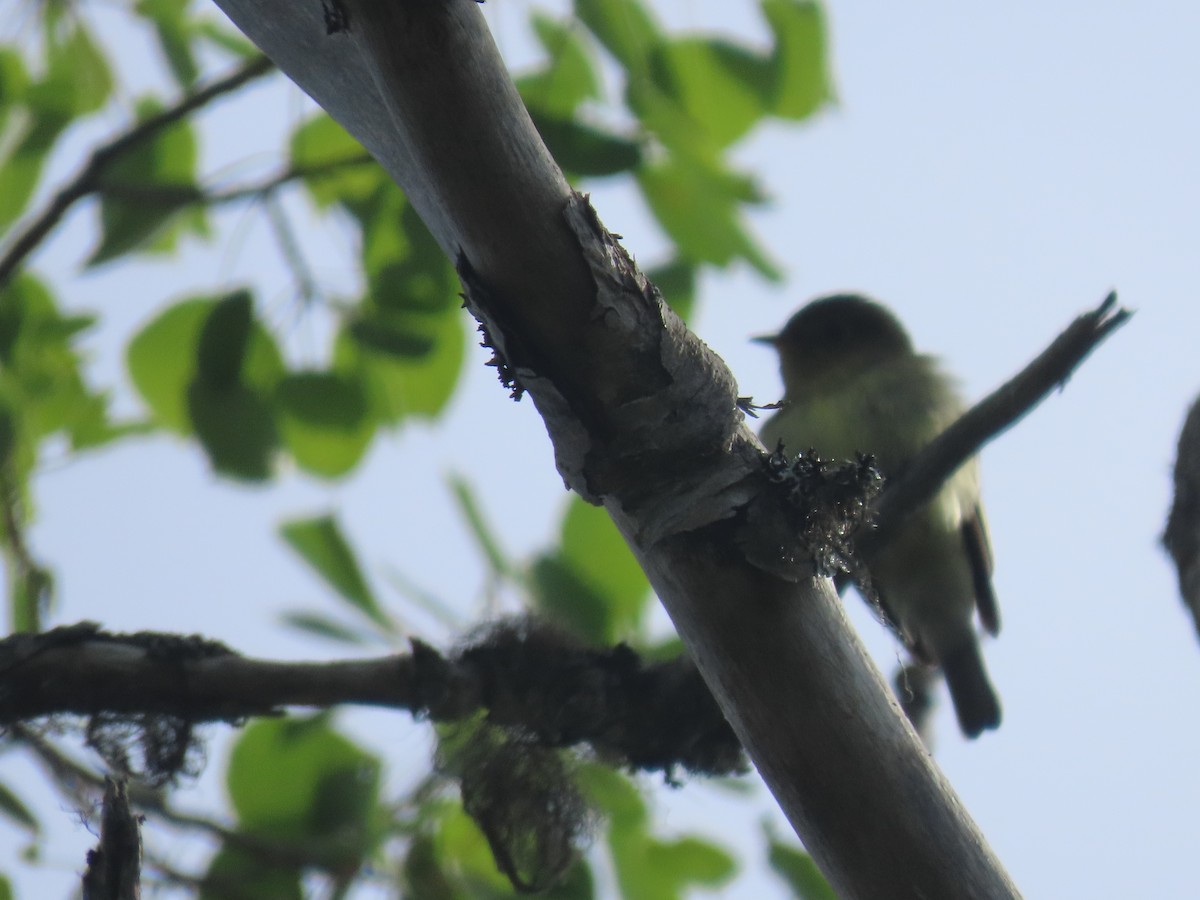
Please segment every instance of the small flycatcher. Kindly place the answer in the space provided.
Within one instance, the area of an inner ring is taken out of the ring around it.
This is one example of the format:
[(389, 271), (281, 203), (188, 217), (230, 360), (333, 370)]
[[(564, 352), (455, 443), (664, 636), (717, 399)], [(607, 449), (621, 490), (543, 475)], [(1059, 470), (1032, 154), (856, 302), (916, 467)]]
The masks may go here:
[[(952, 381), (930, 356), (917, 354), (900, 322), (885, 308), (858, 295), (840, 294), (817, 299), (796, 313), (779, 334), (755, 340), (772, 345), (778, 353), (785, 391), (782, 409), (766, 422), (760, 436), (769, 450), (781, 441), (790, 455), (813, 449), (823, 458), (850, 459), (860, 452), (873, 454), (883, 475), (896, 477), (910, 460), (957, 418), (964, 408)], [(998, 608), (991, 584), (992, 560), (981, 506), (977, 458), (966, 461), (925, 507), (906, 521), (888, 543), (863, 561), (883, 609), (917, 660), (942, 668), (963, 733), (972, 738), (1000, 724), (1001, 707), (985, 670), (975, 628), (976, 613), (984, 629), (994, 636), (999, 630)]]

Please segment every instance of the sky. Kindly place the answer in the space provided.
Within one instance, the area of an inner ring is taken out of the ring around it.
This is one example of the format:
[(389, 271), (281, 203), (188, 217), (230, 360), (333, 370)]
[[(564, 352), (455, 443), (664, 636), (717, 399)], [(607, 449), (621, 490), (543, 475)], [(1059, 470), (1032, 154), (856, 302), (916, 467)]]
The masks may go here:
[[(972, 743), (960, 738), (944, 699), (935, 726), (935, 757), (1020, 889), (1029, 897), (1195, 897), (1195, 811), (1200, 805), (1200, 708), (1191, 699), (1200, 680), (1200, 645), (1158, 541), (1169, 506), (1174, 445), (1186, 409), (1199, 390), (1200, 180), (1194, 174), (1200, 143), (1194, 99), (1200, 86), (1200, 9), (1169, 3), (829, 4), (836, 105), (808, 123), (762, 128), (735, 153), (773, 197), (750, 225), (787, 278), (776, 286), (741, 268), (705, 276), (694, 330), (730, 364), (743, 393), (771, 401), (781, 392), (773, 358), (747, 337), (776, 329), (807, 298), (835, 290), (865, 291), (897, 311), (920, 349), (940, 356), (973, 401), (1017, 372), (1075, 317), (1115, 289), (1135, 317), (1034, 413), (983, 451), (982, 468), (1004, 630), (983, 649), (1005, 709), (1002, 728)], [(198, 631), (256, 656), (297, 659), (335, 656), (339, 651), (278, 628), (283, 610), (335, 608), (273, 533), (281, 519), (335, 508), (379, 587), (415, 634), (445, 642), (452, 630), (402, 604), (386, 580), (392, 570), (450, 600), (465, 623), (507, 601), (488, 595), (477, 553), (449, 498), (448, 473), (469, 478), (510, 554), (525, 557), (551, 541), (565, 496), (533, 405), (509, 403), (478, 352), (444, 423), (403, 429), (378, 441), (353, 480), (328, 486), (291, 473), (264, 490), (215, 481), (195, 448), (164, 436), (133, 443), (65, 465), (50, 464), (38, 481), (34, 549), (60, 572), (58, 623), (94, 618), (113, 628)], [(263, 286), (273, 321), (289, 321), (289, 283), (266, 232), (249, 214), (229, 213), (211, 247), (190, 247), (179, 260), (83, 275), (76, 271), (95, 237), (90, 213), (76, 214), (34, 262), (82, 309), (101, 309), (105, 324), (87, 343), (95, 382), (116, 384), (120, 409), (137, 408), (120, 360), (125, 339), (179, 283), (253, 280)], [(754, 806), (718, 787), (694, 783), (653, 794), (655, 822), (667, 834), (698, 831), (758, 855), (760, 820), (787, 827), (761, 788)], [(255, 92), (241, 128), (207, 128), (204, 171), (234, 178), (271, 165), (275, 136), (309, 114), (300, 91), (279, 81)], [(0, 772), (57, 823), (41, 868), (19, 871), (19, 896), (68, 896), (92, 838), (58, 802), (37, 791), (35, 769), (11, 754), (0, 758)], [(590, 184), (599, 216), (643, 263), (653, 264), (666, 244), (632, 189)], [(752, 4), (681, 0), (656, 6), (669, 26), (720, 31), (761, 43), (767, 33)], [(349, 727), (403, 765), (428, 753), (426, 728), (394, 715), (355, 714)], [(301, 237), (327, 285), (354, 288), (348, 241), (330, 223), (314, 223)], [(162, 70), (143, 34), (129, 34), (99, 9), (86, 12), (119, 47), (131, 87), (158, 82)], [(534, 59), (525, 30), (529, 3), (485, 5), (501, 50), (516, 68)], [(178, 797), (190, 809), (217, 804), (227, 735), (213, 732), (211, 771)], [(894, 668), (898, 649), (853, 596), (846, 598), (851, 615), (885, 673)], [(725, 897), (785, 895), (754, 857)], [(87, 147), (124, 121), (117, 114), (73, 136), (56, 165), (70, 173)], [(0, 821), (0, 870), (15, 874), (20, 835)], [(320, 348), (319, 326), (299, 323), (296, 345)]]

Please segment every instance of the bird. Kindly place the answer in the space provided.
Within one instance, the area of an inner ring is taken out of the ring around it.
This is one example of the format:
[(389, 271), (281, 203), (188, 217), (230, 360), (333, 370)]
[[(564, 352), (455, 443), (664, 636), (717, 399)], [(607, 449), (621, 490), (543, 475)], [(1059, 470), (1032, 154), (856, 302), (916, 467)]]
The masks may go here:
[[(851, 459), (860, 453), (871, 454), (885, 478), (896, 478), (914, 456), (958, 418), (964, 408), (954, 382), (933, 356), (917, 353), (902, 323), (884, 306), (861, 295), (842, 293), (817, 298), (794, 314), (779, 333), (753, 339), (772, 346), (778, 354), (784, 394), (780, 409), (764, 423), (760, 438), (769, 450), (780, 446), (791, 456), (812, 450), (824, 459)], [(962, 732), (971, 739), (1000, 725), (1001, 705), (985, 668), (975, 623), (976, 615), (985, 632), (997, 635), (1001, 624), (992, 582), (993, 561), (981, 500), (977, 457), (970, 458), (945, 482), (934, 497), (900, 526), (886, 543), (862, 559), (881, 610), (918, 662), (942, 669)]]

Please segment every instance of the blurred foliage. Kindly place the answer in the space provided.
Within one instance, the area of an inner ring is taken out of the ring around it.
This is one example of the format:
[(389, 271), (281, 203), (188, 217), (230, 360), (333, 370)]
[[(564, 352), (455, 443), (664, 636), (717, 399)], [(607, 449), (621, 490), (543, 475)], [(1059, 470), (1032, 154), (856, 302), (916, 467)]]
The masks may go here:
[(797, 847), (784, 843), (774, 836), (769, 829), (765, 829), (768, 847), (768, 862), (773, 871), (785, 881), (796, 900), (837, 900), (836, 894), (820, 872), (812, 857)]
[[(199, 169), (204, 132), (193, 120), (216, 70), (235, 72), (228, 95), (266, 73), (256, 49), (193, 0), (137, 0), (124, 14), (156, 40), (168, 81), (157, 92), (135, 97), (120, 89), (122, 60), (99, 42), (81, 6), (55, 1), (24, 7), (19, 42), (0, 46), (0, 541), (12, 630), (41, 630), (51, 610), (53, 570), (25, 540), (36, 510), (31, 478), (45, 464), (156, 430), (177, 435), (220, 476), (244, 482), (270, 483), (284, 465), (326, 482), (354, 477), (378, 433), (444, 414), (460, 380), (468, 329), (453, 268), (401, 192), (348, 134), (321, 112), (281, 136), (279, 175), (233, 191)], [(780, 275), (748, 226), (745, 214), (768, 194), (730, 155), (739, 142), (767, 120), (803, 121), (832, 100), (822, 9), (806, 0), (758, 0), (770, 41), (759, 48), (717, 36), (667, 33), (645, 0), (575, 0), (570, 18), (529, 14), (544, 60), (516, 80), (538, 130), (574, 184), (619, 177), (640, 192), (671, 250), (646, 270), (681, 316), (691, 313), (703, 268), (746, 264), (770, 280)], [(408, 897), (512, 897), (482, 830), (451, 791), (453, 767), (431, 771), (406, 797), (384, 797), (380, 760), (343, 736), (325, 714), (303, 719), (259, 721), (244, 729), (228, 763), (225, 781), (235, 815), (195, 892), (204, 897), (299, 898), (320, 878), (337, 897), (362, 878), (397, 882)], [(297, 354), (287, 328), (267, 317), (257, 288), (217, 283), (179, 284), (127, 341), (126, 370), (145, 411), (134, 421), (114, 421), (107, 387), (89, 379), (86, 347), (96, 317), (34, 273), (38, 250), (87, 197), (95, 200), (95, 240), (79, 266), (128, 265), (212, 240), (215, 209), (239, 204), (247, 215), (265, 215), (276, 197), (293, 197), (342, 225), (358, 253), (359, 295), (335, 298), (281, 250), (306, 291), (302, 315), (319, 315), (334, 323), (322, 353)], [(449, 487), (494, 582), (578, 637), (600, 645), (626, 640), (658, 654), (677, 652), (677, 644), (646, 648), (644, 630), (651, 594), (636, 561), (604, 513), (572, 498), (554, 544), (521, 561), (502, 548), (467, 480), (455, 477)], [(724, 884), (738, 868), (728, 851), (694, 837), (656, 838), (642, 793), (627, 777), (589, 761), (564, 761), (564, 772), (605, 823), (597, 832), (604, 851), (575, 860), (547, 897), (595, 897), (594, 861), (606, 857), (606, 875), (626, 897), (665, 899)], [(401, 629), (384, 610), (341, 524), (326, 514), (285, 522), (280, 536), (328, 587), (348, 619), (322, 611), (293, 611), (285, 620), (293, 627), (340, 643), (395, 642)], [(769, 839), (770, 863), (800, 897), (826, 897), (804, 855)], [(29, 837), (34, 859), (45, 826), (8, 786), (0, 784), (0, 814)], [(62, 155), (76, 154), (68, 181), (48, 184), (45, 174)], [(126, 124), (84, 152), (76, 135), (92, 136), (120, 121)], [(414, 604), (440, 612), (436, 597), (406, 589)], [(236, 101), (221, 114), (236, 122)], [(0, 898), (13, 894), (0, 874)]]

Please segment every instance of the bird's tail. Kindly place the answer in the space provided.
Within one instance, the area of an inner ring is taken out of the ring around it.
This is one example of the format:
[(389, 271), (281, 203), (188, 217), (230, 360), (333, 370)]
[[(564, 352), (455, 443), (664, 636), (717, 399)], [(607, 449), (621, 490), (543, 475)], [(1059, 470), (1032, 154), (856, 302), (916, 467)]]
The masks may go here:
[(978, 737), (984, 730), (998, 728), (1001, 718), (1000, 703), (986, 673), (978, 644), (973, 635), (970, 639), (940, 660), (962, 732), (969, 738)]

